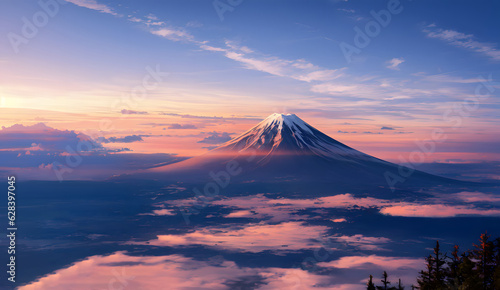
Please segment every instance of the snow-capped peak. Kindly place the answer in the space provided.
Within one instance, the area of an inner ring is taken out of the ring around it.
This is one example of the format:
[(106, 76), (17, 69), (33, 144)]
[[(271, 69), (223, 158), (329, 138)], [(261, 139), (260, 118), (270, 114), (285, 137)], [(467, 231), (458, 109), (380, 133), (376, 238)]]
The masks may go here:
[[(157, 172), (168, 173), (172, 180), (187, 178), (198, 182), (215, 172), (229, 170), (230, 164), (237, 164), (243, 173), (240, 177), (233, 176), (245, 182), (271, 181), (276, 182), (312, 181), (327, 182), (334, 184), (352, 184), (365, 183), (376, 184), (382, 187), (386, 185), (385, 172), (396, 172), (400, 170), (399, 166), (371, 156), (356, 150), (337, 141), (311, 126), (294, 114), (280, 114), (276, 113), (269, 116), (248, 131), (203, 155), (172, 164), (159, 167), (150, 170)], [(416, 171), (412, 177), (418, 176), (419, 181), (413, 184), (420, 185), (421, 181), (430, 181), (439, 178)]]
[(307, 124), (301, 119), (294, 114), (287, 114), (273, 113), (260, 123), (256, 127), (265, 127), (277, 125), (280, 132), (283, 128), (283, 125), (285, 125), (292, 129), (303, 130), (307, 132), (312, 133)]
[(344, 159), (350, 157), (365, 158), (370, 156), (349, 147), (327, 136), (305, 122), (294, 114), (286, 114), (274, 113), (266, 118), (250, 130), (218, 147), (213, 151), (236, 151), (241, 153), (253, 151), (259, 151), (264, 155), (269, 156), (273, 153), (284, 154), (311, 154), (323, 157), (338, 159)]

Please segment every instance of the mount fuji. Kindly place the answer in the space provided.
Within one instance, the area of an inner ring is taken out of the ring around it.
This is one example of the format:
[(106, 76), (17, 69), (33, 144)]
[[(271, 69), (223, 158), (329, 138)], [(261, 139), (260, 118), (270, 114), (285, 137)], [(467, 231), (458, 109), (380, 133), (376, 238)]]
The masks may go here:
[(148, 173), (162, 178), (186, 180), (202, 180), (218, 172), (231, 169), (235, 171), (233, 180), (238, 180), (242, 182), (294, 182), (292, 181), (330, 183), (350, 185), (361, 184), (383, 186), (388, 186), (392, 182), (397, 185), (420, 186), (453, 183), (457, 181), (414, 170), (382, 160), (359, 151), (333, 139), (302, 120), (294, 114), (275, 114), (269, 116), (251, 129), (201, 156), (196, 157), (172, 164), (150, 169)]

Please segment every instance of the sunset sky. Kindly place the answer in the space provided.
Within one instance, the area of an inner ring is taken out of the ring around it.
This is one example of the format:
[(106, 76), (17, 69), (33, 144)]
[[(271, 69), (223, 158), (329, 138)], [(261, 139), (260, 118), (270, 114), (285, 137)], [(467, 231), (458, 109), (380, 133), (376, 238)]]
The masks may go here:
[(443, 284), (462, 289), (493, 288), (499, 281), (500, 265), (491, 265), (491, 271), (479, 271), (487, 258), (500, 254), (500, 0), (0, 0), (0, 172), (9, 196), (4, 201), (4, 223), (8, 218), (7, 239), (0, 241), (9, 278), (0, 280), (0, 289), (157, 289), (167, 285), (171, 289), (364, 289), (372, 283), (423, 289)]
[[(500, 160), (499, 134), (500, 36), (495, 28), (500, 27), (499, 4), (490, 0), (474, 6), (466, 1), (279, 1), (228, 1), (192, 1), (104, 1), (100, 0), (20, 1), (9, 0), (0, 2), (0, 116), (0, 141), (12, 141), (11, 127), (13, 133), (28, 132), (33, 124), (44, 123), (33, 128), (59, 136), (67, 130), (91, 136), (108, 149), (129, 148), (124, 153), (169, 153), (193, 157), (245, 131), (273, 112), (294, 113), (313, 126), (343, 143), (380, 158), (397, 162), (419, 148), (418, 141), (431, 139), (433, 130), (444, 130), (447, 140), (436, 144), (434, 153), (427, 155), (425, 161), (455, 162)], [(368, 31), (367, 42), (346, 58), (341, 47), (356, 47), (356, 36), (360, 30), (365, 33), (366, 25), (380, 31)], [(37, 140), (22, 146), (3, 144), (0, 151), (25, 150), (41, 150)], [(386, 15), (391, 2), (395, 11), (384, 25), (373, 26), (374, 15)]]

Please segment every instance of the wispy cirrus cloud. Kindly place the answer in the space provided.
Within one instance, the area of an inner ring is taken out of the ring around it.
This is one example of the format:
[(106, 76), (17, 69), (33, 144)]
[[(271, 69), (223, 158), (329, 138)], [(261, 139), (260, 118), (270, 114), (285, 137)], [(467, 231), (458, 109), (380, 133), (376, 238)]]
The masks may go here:
[(164, 26), (165, 24), (165, 22), (161, 21), (159, 21), (158, 17), (152, 14), (149, 14), (141, 18), (131, 15), (128, 16), (128, 20), (132, 22), (140, 23), (144, 24), (148, 26)]
[(165, 38), (174, 41), (193, 41), (194, 43), (194, 37), (189, 33), (184, 30), (179, 28), (163, 27), (162, 28), (149, 30), (151, 33)]
[(336, 79), (344, 76), (346, 74), (342, 73), (347, 69), (345, 68), (340, 68), (342, 69), (326, 70), (317, 70), (312, 72), (297, 76), (296, 79), (308, 82), (317, 81), (327, 81)]
[[(327, 68), (316, 65), (304, 59), (288, 59), (259, 52), (232, 40), (213, 40), (201, 39), (190, 31), (191, 26), (181, 27), (168, 24), (152, 14), (138, 16), (134, 14), (128, 16), (129, 21), (145, 25), (148, 32), (154, 35), (173, 41), (190, 43), (205, 51), (219, 54), (240, 64), (246, 69), (263, 72), (271, 75), (305, 82), (310, 84), (309, 90), (315, 94), (324, 95), (335, 98), (350, 98), (348, 101), (337, 100), (341, 105), (355, 107), (382, 107), (389, 102), (396, 103), (404, 102), (414, 104), (423, 98), (434, 103), (448, 102), (452, 99), (443, 97), (460, 98), (463, 94), (463, 90), (454, 86), (444, 87), (424, 78), (411, 83), (388, 79), (380, 76), (356, 76), (348, 74), (347, 67)], [(468, 39), (465, 35), (446, 33), (434, 27), (427, 27), (430, 36), (449, 40), (456, 39)], [(388, 68), (398, 71), (400, 66), (405, 60), (401, 58), (394, 58), (389, 61)], [(416, 115), (416, 108), (412, 107), (407, 117)], [(479, 48), (479, 43), (473, 42), (466, 46)]]
[(463, 78), (446, 74), (426, 75), (422, 73), (413, 74), (416, 76), (421, 76), (423, 80), (431, 82), (452, 83), (459, 83), (464, 84), (477, 83), (484, 82), (484, 79), (478, 78)]
[(142, 135), (127, 135), (129, 136), (115, 137), (107, 137), (109, 138), (103, 137), (99, 137), (97, 140), (102, 143), (129, 143), (143, 141)]
[(160, 113), (160, 115), (174, 116), (177, 117), (192, 119), (214, 120), (221, 120), (228, 119), (220, 116), (211, 116), (193, 115), (187, 114), (169, 113)]
[(192, 124), (182, 124), (174, 123), (169, 125), (168, 129), (197, 129), (198, 127), (196, 125)]
[(194, 36), (188, 32), (182, 27), (165, 27), (150, 29), (150, 33), (160, 36), (173, 41), (183, 41), (190, 42), (197, 45), (200, 49), (212, 52), (221, 53), (227, 58), (233, 60), (242, 64), (244, 68), (264, 72), (273, 75), (283, 77), (288, 77), (297, 80), (308, 82), (320, 82), (333, 80), (343, 76), (346, 68), (332, 69), (326, 69), (315, 65), (303, 59), (290, 60), (258, 53), (246, 46), (241, 45), (236, 42), (228, 40), (224, 40), (224, 46), (218, 46), (210, 45), (208, 41), (204, 41), (196, 40)]
[(496, 61), (500, 61), (500, 51), (495, 44), (477, 41), (473, 34), (467, 34), (453, 30), (449, 29), (443, 29), (438, 27), (434, 24), (430, 24), (425, 27), (423, 31), (428, 37), (433, 38), (439, 39), (448, 43), (455, 46), (464, 48), (484, 55)]
[(282, 77), (286, 77), (301, 81), (310, 82), (321, 82), (334, 80), (344, 76), (346, 68), (332, 69), (326, 69), (315, 65), (303, 59), (290, 60), (272, 56), (268, 56), (257, 53), (248, 47), (239, 45), (235, 42), (225, 41), (226, 47), (214, 47), (205, 45), (201, 45), (200, 48), (210, 51), (219, 52), (223, 52), (225, 57), (243, 64), (245, 68), (259, 71)]
[(136, 115), (134, 114), (141, 115), (145, 115), (149, 113), (145, 111), (140, 111), (124, 109), (120, 111), (122, 113), (120, 114), (131, 115)]
[(98, 2), (94, 0), (65, 0), (65, 1), (81, 7), (87, 8), (93, 10), (117, 16), (118, 15), (113, 9), (106, 5)]
[(387, 62), (387, 66), (386, 67), (393, 70), (400, 70), (399, 65), (406, 61), (402, 58), (394, 58)]
[[(359, 76), (349, 74), (347, 67), (327, 68), (316, 65), (304, 59), (288, 59), (263, 53), (231, 40), (216, 40), (201, 39), (190, 30), (191, 26), (180, 27), (168, 24), (154, 15), (150, 14), (145, 16), (129, 15), (129, 21), (145, 25), (148, 32), (152, 34), (172, 41), (190, 43), (204, 51), (208, 51), (232, 60), (239, 64), (246, 69), (263, 72), (271, 75), (301, 81), (309, 84), (309, 90), (315, 94), (336, 101), (335, 106), (373, 108), (387, 108), (387, 103), (398, 104), (418, 104), (411, 107), (405, 107), (389, 113), (399, 115), (405, 114), (404, 118), (416, 118), (423, 112), (427, 115), (438, 114), (433, 111), (436, 107), (430, 109), (426, 107), (427, 103), (444, 103), (465, 97), (463, 88), (456, 87), (456, 83), (469, 83), (458, 81), (445, 86), (436, 82), (415, 75), (416, 79), (403, 81), (399, 79), (390, 79), (375, 75)], [(445, 33), (434, 27), (430, 26), (426, 28), (431, 36), (436, 38), (453, 39), (450, 33)], [(397, 70), (405, 60), (401, 58), (394, 58), (389, 63), (388, 68)], [(482, 51), (488, 50), (479, 48), (481, 43), (473, 42), (466, 45)], [(454, 38), (465, 39), (468, 37), (459, 35)], [(421, 103), (424, 98), (425, 103)]]

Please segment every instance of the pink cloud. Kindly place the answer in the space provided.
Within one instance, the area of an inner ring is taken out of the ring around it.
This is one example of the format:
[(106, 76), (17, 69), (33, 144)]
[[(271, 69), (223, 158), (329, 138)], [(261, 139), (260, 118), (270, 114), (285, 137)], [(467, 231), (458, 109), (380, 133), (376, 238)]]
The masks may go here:
[(260, 215), (259, 215), (252, 211), (248, 210), (241, 210), (237, 211), (234, 211), (224, 217), (231, 218), (258, 218), (262, 216)]
[(477, 202), (483, 202), (496, 203), (500, 202), (500, 197), (499, 195), (480, 193), (482, 192), (460, 192), (455, 194), (456, 197), (466, 202), (472, 203)]
[(374, 255), (367, 256), (346, 256), (330, 262), (326, 262), (318, 263), (318, 266), (324, 267), (345, 268), (373, 268), (373, 264), (381, 268), (389, 270), (395, 270), (403, 268), (410, 268), (418, 270), (422, 269), (424, 266), (424, 259), (416, 258), (393, 257), (389, 257)]
[(176, 215), (175, 211), (170, 209), (156, 209), (158, 210), (153, 210), (152, 213), (146, 215), (164, 216), (167, 216), (165, 215), (171, 216)]
[(113, 11), (113, 9), (106, 5), (98, 2), (94, 0), (64, 0), (67, 2), (72, 3), (78, 6), (93, 10), (99, 11), (100, 12), (109, 14), (117, 16), (117, 13)]
[(53, 168), (53, 163), (48, 163), (50, 164), (42, 164), (37, 168), (41, 169), (52, 170)]
[(175, 215), (175, 212), (173, 210), (165, 209), (161, 209), (157, 210), (153, 210), (153, 213), (156, 215)]
[[(235, 251), (250, 252), (255, 253), (264, 251), (283, 252), (325, 247), (328, 246), (330, 250), (336, 250), (335, 244), (345, 245), (368, 251), (385, 251), (382, 245), (392, 241), (384, 237), (371, 237), (358, 234), (350, 236), (345, 235), (329, 236), (325, 236), (329, 227), (307, 225), (302, 222), (294, 221), (290, 221), (274, 225), (266, 224), (262, 222), (257, 224), (249, 224), (242, 227), (218, 227), (204, 228), (184, 234), (178, 235), (158, 235), (157, 239), (144, 242), (130, 242), (130, 244), (134, 244), (175, 247), (181, 247), (189, 245), (203, 245)], [(233, 217), (251, 217), (253, 213), (250, 211), (236, 211)]]
[[(338, 195), (313, 199), (271, 199), (261, 195), (245, 197), (238, 197), (214, 201), (212, 204), (228, 206), (245, 210), (250, 210), (253, 214), (246, 213), (245, 217), (262, 219), (267, 217), (271, 221), (276, 222), (302, 219), (307, 216), (294, 214), (299, 210), (309, 208), (353, 208), (354, 206), (367, 208), (372, 207), (380, 207), (389, 203), (389, 201), (367, 197), (365, 198), (356, 198), (352, 195), (347, 193)], [(242, 215), (245, 213), (231, 213), (225, 217), (237, 217), (234, 215)], [(189, 207), (189, 203), (193, 204), (194, 200), (190, 200), (187, 204), (186, 201), (181, 201), (182, 204)], [(179, 201), (176, 201), (175, 204), (179, 205)]]
[(373, 274), (375, 281), (382, 273), (382, 271), (386, 271), (390, 274), (389, 279), (394, 285), (397, 281), (397, 277), (401, 279), (403, 283), (407, 285), (416, 283), (416, 277), (418, 276), (418, 272), (424, 268), (425, 260), (420, 258), (402, 257), (390, 257), (374, 255), (367, 256), (345, 256), (333, 261), (317, 263), (317, 265), (321, 267), (344, 269), (350, 273), (358, 273), (358, 277), (364, 272), (364, 277), (359, 281), (364, 285), (345, 289), (366, 289), (366, 284), (368, 275)]
[[(246, 210), (250, 210), (256, 214), (252, 217), (259, 218), (270, 217), (270, 221), (278, 221), (297, 220), (304, 217), (295, 214), (298, 210), (309, 208), (344, 208), (351, 209), (356, 207), (367, 208), (378, 208), (380, 213), (393, 216), (416, 217), (453, 217), (461, 215), (500, 216), (500, 209), (490, 208), (486, 209), (469, 204), (475, 202), (486, 202), (493, 203), (500, 202), (500, 197), (492, 194), (486, 194), (478, 192), (462, 192), (456, 194), (420, 202), (403, 202), (386, 200), (369, 197), (357, 198), (350, 194), (343, 194), (313, 199), (271, 199), (261, 195), (249, 197), (240, 197), (215, 201), (214, 204), (224, 205)], [(461, 201), (461, 205), (456, 203)]]
[(359, 234), (349, 236), (338, 236), (330, 237), (335, 241), (359, 248), (359, 249), (364, 250), (374, 251), (375, 250), (379, 251), (384, 249), (379, 246), (381, 245), (390, 242), (391, 240), (387, 238), (383, 237), (369, 237)]
[(20, 124), (16, 124), (9, 127), (3, 127), (0, 131), (0, 150), (9, 150), (14, 151), (27, 150), (25, 155), (27, 155), (34, 151), (52, 151), (65, 152), (68, 145), (74, 150), (81, 149), (80, 151), (90, 151), (103, 148), (100, 144), (95, 142), (87, 135), (66, 130), (60, 130), (49, 127), (42, 123), (27, 126)]
[[(247, 215), (244, 217), (262, 219), (268, 218), (270, 222), (275, 222), (295, 220), (301, 218), (300, 216), (292, 214), (297, 210), (295, 207), (276, 205), (271, 204), (272, 200), (267, 198), (262, 195), (256, 195), (258, 196), (239, 197), (214, 201), (213, 204), (218, 205), (223, 205), (242, 209), (246, 210)], [(236, 217), (231, 213), (225, 217)], [(245, 213), (233, 213), (237, 215), (241, 215)], [(248, 211), (250, 211), (254, 214), (249, 214)]]
[(58, 290), (72, 289), (76, 290), (85, 289), (158, 289), (159, 285), (168, 285), (168, 289), (225, 289), (230, 288), (231, 282), (240, 280), (249, 277), (255, 277), (265, 282), (259, 289), (267, 290), (274, 289), (313, 289), (317, 290), (332, 289), (326, 285), (331, 284), (331, 276), (316, 275), (300, 269), (278, 268), (250, 268), (237, 266), (234, 262), (215, 257), (207, 261), (198, 261), (179, 255), (157, 256), (130, 256), (123, 252), (116, 252), (107, 256), (92, 256), (82, 261), (77, 262), (71, 266), (57, 271), (19, 288), (21, 290), (49, 289)]
[(270, 199), (269, 202), (270, 204), (279, 205), (289, 205), (300, 206), (306, 208), (350, 208), (355, 206), (362, 207), (380, 207), (390, 202), (388, 201), (369, 197), (363, 198), (355, 198), (352, 194), (346, 193), (332, 196), (322, 197), (314, 199)]
[(52, 132), (56, 130), (47, 126), (43, 123), (38, 123), (30, 126), (25, 126), (21, 124), (15, 124), (9, 127), (2, 126), (2, 128), (1, 132), (4, 133), (33, 133), (48, 132)]
[[(273, 225), (260, 223), (247, 225), (241, 228), (204, 228), (188, 233), (181, 235), (158, 235), (156, 240), (147, 241), (147, 245), (176, 247), (190, 245), (200, 245), (213, 246), (226, 249), (239, 251), (256, 253), (268, 250), (273, 251), (291, 251), (317, 247), (319, 243), (312, 240), (323, 235), (329, 229), (325, 226), (309, 226), (299, 222), (287, 222), (279, 224)], [(145, 244), (143, 243), (133, 243), (136, 244)]]
[(401, 203), (401, 205), (395, 205), (383, 208), (379, 211), (383, 214), (394, 216), (415, 217), (433, 217), (438, 218), (449, 217), (453, 217), (461, 215), (497, 216), (500, 216), (500, 209), (481, 209), (466, 205), (455, 205), (433, 204), (423, 204)]
[(184, 30), (183, 29), (168, 27), (164, 27), (162, 28), (149, 31), (153, 34), (166, 38), (173, 41), (191, 41), (195, 42), (193, 36)]

